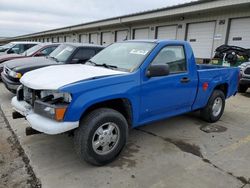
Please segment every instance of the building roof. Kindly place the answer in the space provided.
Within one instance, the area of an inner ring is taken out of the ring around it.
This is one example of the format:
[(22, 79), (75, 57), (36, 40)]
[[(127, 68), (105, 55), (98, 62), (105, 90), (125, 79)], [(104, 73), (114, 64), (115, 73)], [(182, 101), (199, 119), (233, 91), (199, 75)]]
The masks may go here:
[(91, 47), (104, 48), (104, 46), (99, 45), (95, 44), (83, 43), (73, 43), (68, 42), (64, 43), (61, 44), (65, 45), (71, 45), (77, 47)]

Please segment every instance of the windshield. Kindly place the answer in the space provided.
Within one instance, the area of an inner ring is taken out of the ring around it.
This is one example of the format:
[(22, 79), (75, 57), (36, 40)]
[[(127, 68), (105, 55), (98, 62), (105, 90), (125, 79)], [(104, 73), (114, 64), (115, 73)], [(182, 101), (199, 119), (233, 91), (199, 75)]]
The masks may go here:
[(135, 70), (142, 62), (154, 47), (156, 45), (155, 43), (143, 42), (124, 42), (120, 43), (116, 43), (111, 45), (105, 49), (100, 52), (89, 61), (93, 63), (96, 65), (107, 65), (111, 67), (117, 67), (117, 69), (122, 69), (131, 72)]
[(3, 48), (10, 48), (14, 46), (16, 44), (12, 43), (7, 43), (9, 44), (6, 44), (0, 47)]
[(30, 48), (21, 54), (27, 56), (31, 56), (36, 52), (42, 48), (42, 46), (40, 45), (36, 45)]
[(73, 52), (74, 52), (75, 48), (74, 46), (62, 44), (62, 45), (59, 46), (48, 56), (54, 58), (58, 61), (60, 62), (64, 62), (67, 61), (67, 60)]
[(13, 43), (10, 43), (6, 44), (0, 47), (0, 52), (3, 52), (12, 47), (16, 44)]

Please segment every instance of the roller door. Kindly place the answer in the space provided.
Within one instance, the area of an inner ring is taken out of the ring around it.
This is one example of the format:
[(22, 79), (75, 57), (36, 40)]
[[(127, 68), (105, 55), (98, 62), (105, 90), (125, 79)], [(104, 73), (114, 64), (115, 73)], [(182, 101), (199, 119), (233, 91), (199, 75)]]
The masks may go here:
[(79, 38), (80, 38), (80, 42), (83, 43), (89, 43), (88, 39), (88, 35), (86, 34), (81, 34)]
[(93, 33), (91, 34), (90, 35), (90, 43), (93, 44), (98, 44), (98, 34), (97, 33)]
[(75, 43), (78, 42), (77, 35), (73, 35), (71, 38), (71, 42)]
[(72, 42), (70, 40), (70, 36), (64, 36), (64, 42)]
[(57, 37), (52, 37), (52, 42), (55, 42), (53, 43), (58, 42), (57, 39)]
[(140, 29), (134, 29), (134, 34), (133, 38), (136, 39), (149, 39), (149, 28), (142, 28)]
[(198, 58), (211, 58), (213, 49), (213, 45), (215, 28), (215, 22), (202, 22), (204, 23), (199, 23), (189, 24), (188, 26), (187, 37), (187, 41), (190, 42), (191, 45), (193, 49), (195, 57)]
[(245, 48), (250, 48), (250, 18), (242, 18), (240, 19), (233, 19), (231, 20), (231, 24), (229, 32), (228, 43), (230, 45), (239, 46)]
[(120, 31), (116, 31), (116, 42), (127, 40), (128, 40), (128, 31), (126, 30), (122, 30)]
[(103, 32), (102, 35), (102, 40), (101, 44), (105, 46), (110, 44), (113, 43), (113, 36), (111, 32)]
[(59, 41), (60, 43), (64, 42), (64, 40), (62, 36), (59, 36)]
[(161, 26), (157, 27), (157, 34), (156, 38), (159, 39), (166, 39), (175, 40), (177, 37), (177, 27), (176, 25), (174, 26)]

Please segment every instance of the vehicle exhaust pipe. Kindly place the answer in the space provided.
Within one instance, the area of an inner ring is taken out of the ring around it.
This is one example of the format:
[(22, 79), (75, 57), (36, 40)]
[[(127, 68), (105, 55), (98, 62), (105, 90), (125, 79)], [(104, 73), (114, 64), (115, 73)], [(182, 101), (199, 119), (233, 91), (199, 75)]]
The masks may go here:
[(26, 136), (35, 135), (36, 134), (40, 134), (42, 133), (30, 127), (26, 127), (26, 131), (24, 132), (26, 132)]
[(14, 111), (16, 112), (12, 112), (12, 118), (15, 119), (25, 118), (25, 116), (24, 116), (18, 112)]

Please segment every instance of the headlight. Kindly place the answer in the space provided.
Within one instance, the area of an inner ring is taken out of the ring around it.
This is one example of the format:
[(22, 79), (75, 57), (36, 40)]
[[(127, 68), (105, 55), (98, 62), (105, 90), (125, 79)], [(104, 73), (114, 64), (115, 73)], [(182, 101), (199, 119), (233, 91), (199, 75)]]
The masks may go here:
[(57, 121), (62, 121), (64, 118), (64, 116), (68, 106), (67, 104), (51, 104), (47, 103), (37, 100), (34, 104), (34, 112), (41, 115)]
[(20, 79), (22, 76), (22, 74), (20, 73), (18, 73), (14, 71), (10, 71), (9, 73), (9, 77), (10, 75), (11, 77)]
[(44, 99), (45, 101), (47, 97), (47, 100), (56, 100), (61, 99), (61, 101), (68, 103), (70, 103), (72, 99), (71, 95), (68, 93), (63, 93), (58, 91), (50, 90), (43, 90), (45, 91), (41, 91), (40, 96), (42, 101)]
[(72, 99), (70, 94), (68, 93), (62, 93), (58, 91), (46, 90), (40, 92), (40, 99), (35, 101), (34, 105), (34, 109), (35, 113), (36, 113), (54, 120), (58, 121), (62, 121), (64, 118), (64, 116), (68, 106)]

